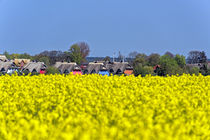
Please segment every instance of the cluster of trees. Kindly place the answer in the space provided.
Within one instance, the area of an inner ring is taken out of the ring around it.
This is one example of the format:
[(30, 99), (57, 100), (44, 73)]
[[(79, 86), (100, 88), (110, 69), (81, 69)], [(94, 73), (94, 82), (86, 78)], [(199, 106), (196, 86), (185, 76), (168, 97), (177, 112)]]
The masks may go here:
[(33, 61), (39, 61), (43, 62), (48, 66), (50, 66), (54, 64), (58, 61), (75, 62), (78, 64), (81, 64), (82, 62), (86, 62), (86, 58), (89, 54), (90, 50), (88, 44), (84, 42), (78, 42), (80, 43), (73, 44), (68, 51), (63, 51), (65, 52), (59, 51), (45, 51), (33, 56), (30, 55), (26, 53), (22, 54), (9, 54), (8, 52), (4, 52), (4, 55), (9, 59), (30, 59)]
[[(162, 56), (158, 55), (160, 54), (154, 53), (148, 56), (147, 55), (142, 53), (132, 52), (128, 55), (132, 58), (134, 58), (132, 62), (131, 63), (133, 66), (135, 75), (140, 75), (144, 76), (147, 74), (163, 76), (170, 75), (174, 75), (178, 74), (180, 75), (184, 73), (195, 74), (201, 73), (204, 75), (209, 75), (210, 71), (207, 66), (208, 65), (208, 61), (205, 52), (193, 51), (192, 50), (189, 54), (188, 58), (186, 59), (185, 56), (177, 54), (175, 55), (171, 54), (173, 53), (167, 52)], [(186, 60), (189, 65), (190, 64), (198, 64), (198, 66), (194, 66), (186, 65)]]
[[(134, 69), (134, 73), (136, 76), (139, 75), (145, 76), (147, 74), (163, 76), (170, 75), (181, 74), (185, 73), (194, 74), (202, 73), (204, 75), (208, 75), (210, 74), (210, 70), (208, 68), (208, 62), (207, 57), (204, 51), (190, 51), (186, 60), (185, 56), (177, 54), (175, 55), (170, 52), (167, 52), (163, 55), (162, 56), (156, 53), (151, 54), (148, 56), (145, 54), (134, 51), (130, 53), (126, 59), (132, 65)], [(26, 53), (22, 54), (9, 54), (8, 52), (4, 52), (4, 56), (5, 54), (8, 59), (13, 59), (17, 58), (22, 59), (30, 59), (33, 61), (40, 61), (45, 63), (48, 67), (48, 73), (58, 73), (58, 70), (51, 66), (58, 61), (73, 62), (77, 62), (75, 63), (80, 64), (87, 61), (86, 59), (90, 52), (90, 49), (87, 43), (83, 42), (78, 42), (80, 43), (73, 44), (69, 49), (69, 50), (63, 52), (61, 51), (46, 51), (42, 52), (39, 54), (32, 56)], [(124, 61), (125, 57), (119, 52), (118, 57), (113, 59), (116, 61)], [(108, 56), (104, 58), (104, 61), (111, 61), (111, 58)], [(192, 64), (199, 64), (199, 66), (196, 66)], [(190, 65), (186, 65), (186, 63), (188, 64)]]

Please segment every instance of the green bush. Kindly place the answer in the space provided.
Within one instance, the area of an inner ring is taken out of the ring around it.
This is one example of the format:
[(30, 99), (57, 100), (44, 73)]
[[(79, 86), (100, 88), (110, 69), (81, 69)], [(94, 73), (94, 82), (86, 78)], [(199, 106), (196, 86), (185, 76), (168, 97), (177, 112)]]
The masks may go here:
[(52, 66), (49, 66), (46, 70), (46, 74), (49, 74), (47, 75), (52, 74), (59, 74), (60, 73), (58, 69)]

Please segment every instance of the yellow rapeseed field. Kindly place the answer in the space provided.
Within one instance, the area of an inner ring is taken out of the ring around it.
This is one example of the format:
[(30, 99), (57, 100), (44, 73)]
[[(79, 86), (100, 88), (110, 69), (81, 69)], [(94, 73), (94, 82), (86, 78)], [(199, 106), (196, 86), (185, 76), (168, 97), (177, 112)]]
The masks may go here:
[(90, 139), (96, 140), (139, 139), (152, 139), (156, 140), (161, 139), (167, 140), (172, 139), (178, 139), (182, 140), (191, 139), (201, 139), (206, 140), (210, 139), (210, 76), (192, 76), (188, 75), (167, 77), (149, 76), (144, 77), (124, 76), (115, 76), (85, 75), (71, 75), (60, 75), (18, 76), (0, 76), (0, 140), (11, 140), (15, 139), (26, 140), (51, 140)]

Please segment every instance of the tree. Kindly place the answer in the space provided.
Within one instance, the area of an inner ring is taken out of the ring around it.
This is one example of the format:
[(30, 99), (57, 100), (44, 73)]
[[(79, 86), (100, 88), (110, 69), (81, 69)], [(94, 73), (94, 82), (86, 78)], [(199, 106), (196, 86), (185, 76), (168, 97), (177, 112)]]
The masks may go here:
[(6, 58), (10, 60), (13, 59), (10, 54), (6, 51), (2, 54), (6, 56)]
[(144, 66), (140, 63), (138, 63), (134, 68), (134, 75), (136, 76), (141, 75), (142, 76), (146, 76), (148, 74), (154, 74), (154, 72), (153, 67), (149, 66)]
[(210, 69), (207, 70), (207, 75), (210, 75)]
[(177, 54), (174, 59), (175, 59), (180, 68), (184, 68), (184, 67), (186, 64), (185, 56), (181, 55), (179, 55)]
[(66, 51), (64, 52), (65, 56), (65, 59), (63, 59), (67, 62), (71, 62), (71, 57), (70, 52)]
[(89, 54), (90, 50), (88, 44), (84, 42), (78, 42), (80, 43), (73, 44), (70, 48), (67, 54), (68, 54), (71, 60), (72, 61), (78, 63), (76, 64), (81, 64), (83, 62), (87, 61), (86, 58)]
[(168, 55), (169, 57), (173, 58), (174, 56), (171, 52), (167, 51), (164, 55)]
[(173, 75), (179, 73), (177, 72), (179, 69), (179, 67), (176, 61), (171, 56), (167, 55), (164, 55), (160, 57), (160, 61), (161, 71), (163, 73), (159, 74), (164, 76), (168, 74), (169, 75)]
[(154, 66), (159, 64), (160, 60), (160, 55), (156, 53), (152, 53), (154, 54), (149, 55), (147, 59), (148, 61), (148, 65), (150, 66)]
[(32, 56), (30, 54), (24, 53), (25, 54), (21, 54), (17, 57), (20, 59), (32, 59)]
[(13, 53), (10, 55), (12, 59), (18, 59), (20, 55), (21, 54)]
[(111, 60), (112, 59), (108, 56), (107, 55), (104, 59), (104, 61), (106, 61), (110, 62)]
[(90, 51), (89, 45), (85, 42), (80, 42), (76, 44), (79, 46), (82, 59), (83, 63), (84, 62), (86, 61), (86, 57), (89, 55)]
[(71, 60), (74, 62), (78, 63), (76, 64), (81, 64), (83, 58), (82, 57), (81, 51), (79, 46), (76, 44), (75, 44), (71, 46), (69, 50)]
[(189, 64), (193, 64), (200, 63), (200, 52), (198, 51), (190, 51), (188, 55), (187, 61)]
[(141, 74), (141, 75), (145, 75), (145, 71), (141, 63), (139, 63), (135, 65), (134, 70), (134, 75), (137, 76)]
[(207, 57), (204, 51), (200, 52), (201, 51), (193, 51), (189, 52), (188, 60), (187, 58), (189, 64), (193, 64), (200, 63), (201, 65), (200, 69), (200, 73), (204, 74), (202, 75), (207, 75), (208, 71), (207, 66)]
[[(40, 58), (45, 57), (47, 57), (49, 60), (49, 65), (53, 65), (54, 64), (58, 61), (65, 61), (67, 57), (66, 53), (65, 53), (61, 51), (58, 51), (55, 50), (51, 51), (46, 51), (42, 52), (39, 54), (34, 56), (33, 60), (41, 61), (40, 60)], [(46, 61), (46, 58), (45, 59)]]
[(145, 66), (147, 62), (147, 55), (142, 53), (143, 54), (138, 54), (134, 60), (134, 66), (139, 64), (140, 63), (143, 65), (141, 66)]
[(128, 58), (134, 59), (138, 54), (138, 52), (136, 51), (132, 51), (134, 52), (130, 52), (128, 56)]
[(193, 74), (198, 75), (200, 71), (201, 70), (197, 67), (191, 67), (193, 68), (187, 67), (187, 72), (192, 75)]
[(200, 59), (199, 60), (201, 61), (199, 62), (203, 64), (207, 63), (207, 57), (204, 51), (200, 52), (200, 57), (199, 55)]
[(52, 66), (48, 66), (50, 67), (47, 67), (46, 72), (47, 75), (52, 74), (59, 74), (60, 73), (58, 69)]
[(50, 64), (50, 62), (49, 57), (45, 56), (41, 57), (38, 59), (40, 62), (44, 62), (48, 67)]
[(154, 70), (153, 67), (149, 66), (144, 66), (145, 74), (149, 74), (153, 75), (154, 74)]

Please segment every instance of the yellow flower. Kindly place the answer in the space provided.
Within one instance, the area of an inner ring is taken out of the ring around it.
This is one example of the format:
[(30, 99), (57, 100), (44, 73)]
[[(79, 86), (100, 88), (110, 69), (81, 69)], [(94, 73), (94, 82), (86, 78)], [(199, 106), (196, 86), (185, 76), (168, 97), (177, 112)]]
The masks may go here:
[(53, 140), (62, 139), (96, 139), (166, 139), (210, 139), (210, 123), (209, 118), (210, 104), (210, 76), (192, 75), (183, 74), (181, 77), (177, 75), (173, 76), (162, 77), (147, 75), (146, 77), (122, 76), (103, 76), (95, 74), (89, 75), (59, 75), (19, 76), (17, 74), (12, 76), (6, 75), (0, 77), (0, 139), (4, 139), (8, 140), (13, 139), (55, 139)]

